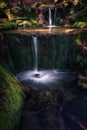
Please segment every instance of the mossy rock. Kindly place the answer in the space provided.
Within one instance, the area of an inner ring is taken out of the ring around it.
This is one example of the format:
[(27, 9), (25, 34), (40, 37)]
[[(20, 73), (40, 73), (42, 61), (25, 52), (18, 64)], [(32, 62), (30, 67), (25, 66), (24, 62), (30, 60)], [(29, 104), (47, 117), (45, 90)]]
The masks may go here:
[(73, 27), (82, 28), (87, 28), (87, 22), (75, 22), (73, 26)]
[(28, 27), (32, 26), (32, 23), (30, 21), (24, 20), (20, 20), (22, 21), (17, 21), (19, 26)]
[(9, 22), (5, 23), (0, 23), (0, 30), (5, 30), (16, 29), (17, 28), (17, 24), (14, 22)]
[(2, 9), (8, 6), (7, 5), (6, 3), (1, 1), (0, 4), (0, 9)]
[(13, 20), (14, 18), (13, 14), (12, 14), (10, 9), (6, 9), (5, 12), (9, 20)]
[(19, 123), (20, 111), (21, 108), (23, 103), (23, 97), (24, 97), (23, 93), (23, 89), (21, 85), (18, 81), (16, 77), (15, 76), (0, 65), (0, 87), (1, 85), (0, 90), (0, 129), (3, 130), (14, 130), (15, 125), (17, 125)]

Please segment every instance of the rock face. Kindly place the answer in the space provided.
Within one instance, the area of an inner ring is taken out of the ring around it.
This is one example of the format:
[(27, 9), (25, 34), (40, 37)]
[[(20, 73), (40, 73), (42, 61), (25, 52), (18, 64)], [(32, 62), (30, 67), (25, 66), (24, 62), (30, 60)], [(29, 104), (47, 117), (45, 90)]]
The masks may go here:
[(78, 126), (81, 130), (85, 129), (83, 130), (87, 129), (87, 110), (86, 112), (87, 108), (87, 99), (82, 99), (82, 97), (78, 97), (80, 98), (77, 98), (69, 102), (68, 101), (64, 108), (63, 114), (65, 119), (66, 119), (66, 122), (68, 122), (70, 126), (74, 127), (73, 126), (75, 127), (73, 128), (78, 130)]
[(25, 104), (23, 109), (23, 113), (21, 118), (20, 127), (19, 125), (19, 130), (65, 130), (64, 123), (64, 121), (61, 115), (61, 107), (63, 107), (64, 100), (62, 96), (61, 92), (60, 92), (57, 90), (49, 90), (49, 89), (41, 91), (37, 90), (33, 88), (34, 89), (27, 89), (26, 94), (27, 94)]
[(87, 128), (87, 91), (81, 90), (73, 84), (73, 85), (62, 86), (58, 87), (58, 86), (51, 89), (52, 88), (47, 88), (39, 89), (36, 87), (35, 86), (31, 87), (25, 87), (25, 93), (26, 97), (25, 102), (22, 113), (20, 124), (18, 130), (86, 130)]

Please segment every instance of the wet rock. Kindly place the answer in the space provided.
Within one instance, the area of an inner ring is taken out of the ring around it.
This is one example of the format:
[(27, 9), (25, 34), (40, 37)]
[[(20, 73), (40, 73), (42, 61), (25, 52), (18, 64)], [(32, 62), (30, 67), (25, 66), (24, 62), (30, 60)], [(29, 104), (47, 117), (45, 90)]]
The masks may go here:
[(60, 91), (55, 89), (54, 90), (49, 89), (45, 89), (40, 91), (35, 90), (37, 89), (25, 88), (27, 89), (29, 93), (28, 94), (31, 92), (31, 93), (34, 92), (34, 94), (31, 94), (31, 96), (28, 95), (29, 97), (25, 102), (22, 115), (21, 119), (20, 126), (19, 130), (65, 130), (65, 126), (64, 121), (61, 115), (60, 109), (63, 105), (63, 96), (62, 96)]
[(68, 102), (67, 102), (63, 110), (63, 114), (64, 118), (68, 121), (68, 126), (70, 123), (71, 127), (73, 124), (73, 129), (78, 130), (83, 128), (81, 127), (87, 128), (87, 97), (82, 98), (84, 99), (80, 98), (77, 98), (72, 100)]
[[(26, 108), (26, 105), (27, 107), (29, 103), (29, 107), (30, 107), (33, 102), (34, 104), (35, 100), (33, 99), (35, 99), (38, 93), (38, 89), (35, 87), (30, 87), (26, 86), (28, 87), (24, 87), (25, 99), (24, 104), (24, 108)], [(32, 102), (32, 103), (31, 103), (31, 102)]]
[(41, 130), (39, 122), (37, 118), (37, 116), (35, 112), (28, 111), (24, 111), (26, 112), (23, 112), (22, 117), (20, 118), (22, 118), (19, 128), (21, 130)]
[(87, 89), (87, 75), (85, 74), (83, 75), (79, 75), (79, 78), (78, 83), (79, 87), (81, 87), (83, 89)]
[[(64, 88), (64, 91), (62, 87), (61, 89), (57, 87), (50, 89), (46, 89), (38, 90), (34, 88), (29, 88), (29, 93), (27, 94), (29, 98), (25, 101), (25, 105), (24, 106), (22, 115), (21, 120), (21, 126), (19, 130), (57, 130), (80, 130), (84, 129), (82, 127), (86, 128), (87, 126), (87, 92), (81, 91), (83, 90), (77, 91), (78, 89), (76, 91), (76, 87), (75, 90), (71, 88), (68, 86)], [(71, 96), (72, 93), (74, 94), (73, 98), (68, 97)], [(66, 95), (68, 96), (65, 96)]]
[(38, 117), (42, 130), (59, 130), (59, 113), (57, 109), (53, 108), (48, 108), (50, 109), (46, 109), (42, 111), (38, 114)]

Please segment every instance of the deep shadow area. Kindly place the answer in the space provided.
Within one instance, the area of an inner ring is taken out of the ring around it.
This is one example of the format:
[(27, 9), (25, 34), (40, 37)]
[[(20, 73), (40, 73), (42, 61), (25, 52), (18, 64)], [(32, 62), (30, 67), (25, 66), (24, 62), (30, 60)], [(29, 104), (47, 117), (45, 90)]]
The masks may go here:
[(46, 88), (46, 87), (39, 88), (34, 85), (30, 87), (29, 86), (25, 86), (24, 90), (26, 96), (24, 106), (22, 112), (21, 118), (18, 130), (86, 130), (87, 126), (87, 92), (80, 88), (79, 87), (75, 80), (73, 83), (67, 82), (62, 81), (61, 84), (56, 83), (58, 84), (55, 86)]

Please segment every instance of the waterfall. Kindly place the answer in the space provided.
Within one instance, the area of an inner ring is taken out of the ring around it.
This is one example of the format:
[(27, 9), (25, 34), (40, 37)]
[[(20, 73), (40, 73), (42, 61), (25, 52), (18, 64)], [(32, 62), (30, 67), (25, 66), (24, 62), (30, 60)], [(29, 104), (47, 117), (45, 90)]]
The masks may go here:
[(47, 27), (55, 27), (56, 22), (54, 21), (56, 21), (57, 9), (56, 7), (54, 10), (53, 20), (52, 17), (52, 12), (50, 7), (49, 9), (49, 26)]
[(54, 11), (54, 25), (56, 25), (56, 18), (57, 12), (57, 8), (55, 8)]
[(32, 36), (33, 44), (33, 55), (34, 59), (33, 57), (34, 61), (33, 60), (34, 63), (34, 71), (37, 72), (38, 72), (38, 46), (37, 37), (36, 36)]
[(51, 9), (49, 7), (49, 26), (52, 26), (52, 18)]
[[(58, 44), (58, 46), (56, 46), (56, 42), (57, 41), (53, 42), (53, 46), (49, 46), (52, 47), (52, 51), (47, 53), (51, 54), (52, 55), (47, 55), (48, 63), (47, 68), (48, 68), (48, 66), (53, 63), (53, 68), (51, 69), (46, 69), (42, 70), (44, 69), (39, 69), (38, 58), (39, 60), (38, 50), (39, 46), (38, 45), (38, 37), (34, 35), (32, 37), (32, 45), (33, 61), (33, 70), (26, 70), (21, 72), (17, 74), (17, 76), (20, 82), (25, 86), (29, 86), (33, 87), (31, 86), (36, 85), (36, 87), (41, 87), (42, 90), (42, 84), (45, 87), (53, 87), (59, 84), (59, 85), (63, 82), (61, 81), (68, 82), (68, 80), (71, 85), (72, 81), (76, 80), (75, 79), (74, 77), (76, 77), (77, 78), (73, 72), (71, 75), (71, 72), (65, 70), (65, 71), (58, 70), (58, 63), (60, 66), (61, 61), (65, 61), (63, 60), (62, 60), (59, 62), (56, 61), (56, 57), (57, 59), (59, 54), (60, 57), (61, 53), (60, 55), (59, 52), (57, 56), (57, 49), (60, 49)], [(48, 59), (49, 56), (52, 56), (52, 61), (49, 62), (50, 59)], [(46, 54), (45, 57), (44, 56), (41, 60), (46, 57)], [(61, 44), (63, 42), (62, 40)], [(46, 49), (45, 51), (47, 51)], [(42, 53), (44, 54), (46, 53)], [(42, 63), (44, 63), (43, 61)], [(50, 66), (51, 67), (52, 65)]]

